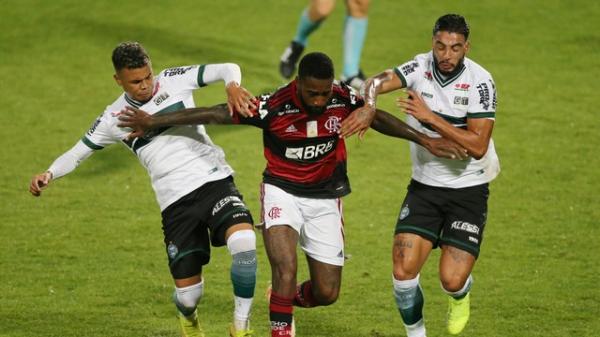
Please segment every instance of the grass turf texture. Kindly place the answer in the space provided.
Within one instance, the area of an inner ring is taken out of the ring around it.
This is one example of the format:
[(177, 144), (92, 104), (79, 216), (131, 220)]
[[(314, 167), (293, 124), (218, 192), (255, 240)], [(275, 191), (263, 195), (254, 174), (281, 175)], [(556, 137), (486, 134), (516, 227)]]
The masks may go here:
[[(232, 61), (242, 65), (245, 86), (256, 94), (273, 89), (284, 82), (276, 73), (279, 56), (293, 35), (304, 1), (120, 1), (9, 1), (0, 1), (0, 71), (3, 108), (0, 114), (0, 153), (3, 163), (0, 173), (0, 336), (178, 336), (171, 297), (172, 283), (166, 266), (159, 212), (146, 174), (132, 154), (119, 145), (100, 151), (67, 177), (54, 182), (39, 200), (26, 192), (30, 176), (47, 168), (53, 159), (72, 146), (104, 108), (121, 92), (113, 82), (110, 52), (122, 40), (139, 40), (151, 54), (155, 71), (178, 65)], [(600, 47), (599, 4), (588, 1), (457, 1), (450, 4), (373, 0), (362, 68), (369, 75), (405, 61), (430, 48), (431, 28), (436, 18), (449, 11), (465, 14), (472, 28), (470, 56), (492, 73), (498, 87), (499, 103), (494, 136), (503, 171), (492, 186), (483, 250), (475, 269), (471, 319), (463, 336), (595, 336), (600, 329), (600, 293), (598, 285), (600, 179), (598, 154), (597, 75)], [(349, 169), (354, 193), (345, 199), (347, 250), (352, 256), (345, 267), (341, 299), (331, 307), (306, 310), (296, 308), (298, 336), (399, 336), (403, 329), (392, 298), (390, 254), (393, 228), (410, 174), (407, 143), (370, 132), (364, 142), (348, 139)], [(228, 160), (237, 171), (236, 181), (255, 215), (259, 215), (258, 186), (263, 165), (260, 130), (249, 127), (209, 127), (213, 140), (225, 149)], [(211, 264), (205, 268), (206, 292), (199, 309), (208, 336), (225, 335), (232, 307), (228, 252), (215, 248)], [(431, 336), (444, 336), (446, 298), (438, 286), (437, 267), (438, 251), (434, 251), (422, 272), (427, 330)], [(342, 1), (335, 12), (311, 38), (307, 51), (321, 50), (333, 57), (338, 75), (341, 71)], [(259, 238), (259, 274), (252, 320), (259, 336), (268, 335), (268, 310), (262, 295), (271, 273)], [(197, 105), (211, 105), (225, 100), (221, 83), (196, 92)], [(392, 101), (396, 95), (382, 96), (380, 106), (400, 116)], [(299, 280), (306, 278), (306, 266), (301, 265)]]

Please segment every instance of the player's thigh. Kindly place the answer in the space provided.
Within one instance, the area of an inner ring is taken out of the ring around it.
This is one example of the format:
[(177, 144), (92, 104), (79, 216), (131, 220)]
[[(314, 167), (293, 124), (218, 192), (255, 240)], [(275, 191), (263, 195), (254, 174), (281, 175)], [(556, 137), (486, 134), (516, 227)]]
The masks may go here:
[(208, 231), (206, 225), (199, 220), (202, 216), (201, 211), (195, 205), (195, 201), (192, 195), (186, 195), (162, 211), (162, 217), (164, 240), (168, 261), (170, 271), (174, 279), (184, 279), (196, 276), (201, 272), (203, 265), (208, 263), (210, 259), (210, 243)]
[(440, 245), (448, 246), (452, 246), (469, 253), (476, 259), (478, 257), (483, 240), (484, 231), (487, 217), (487, 202), (489, 194), (488, 184), (481, 185), (458, 189), (446, 193), (447, 202), (444, 209), (446, 216), (442, 233), (440, 239)]
[(307, 255), (307, 259), (313, 291), (318, 300), (323, 304), (330, 304), (336, 301), (339, 295), (341, 284), (342, 266), (334, 265), (315, 260)]
[(466, 281), (472, 270), (476, 261), (475, 257), (470, 253), (461, 249), (452, 246), (442, 245), (442, 252), (439, 265), (439, 274), (442, 285), (447, 291), (457, 291), (461, 289)]
[(324, 19), (331, 14), (335, 6), (335, 0), (311, 0), (309, 7), (309, 16), (311, 20), (316, 21)]
[(349, 16), (360, 18), (363, 18), (368, 16), (368, 10), (370, 2), (370, 0), (346, 0), (346, 4)]
[(399, 233), (394, 236), (393, 249), (392, 248), (393, 270), (394, 278), (398, 280), (406, 280), (415, 278), (421, 270), (429, 255), (433, 247), (432, 242), (416, 234), (410, 233)]
[(201, 197), (197, 202), (197, 207), (204, 210), (204, 217), (200, 220), (208, 224), (211, 236), (211, 241), (214, 246), (222, 246), (226, 244), (226, 240), (233, 232), (243, 229), (252, 229), (253, 220), (250, 212), (243, 200), (243, 197), (235, 185), (232, 177), (206, 184)]
[(324, 263), (343, 267), (345, 258), (344, 245), (344, 230), (342, 214), (342, 202), (340, 198), (326, 199), (298, 198), (298, 204), (304, 220), (304, 224), (300, 233), (300, 245), (303, 251), (313, 259)]
[(270, 184), (262, 184), (262, 209), (261, 211), (263, 223), (263, 238), (265, 246), (271, 265), (277, 268), (283, 268), (287, 265), (293, 264), (294, 269), (296, 265), (296, 248), (300, 231), (303, 223), (303, 219), (296, 203), (295, 197), (278, 187)]
[(399, 214), (395, 229), (395, 236), (402, 233), (409, 233), (417, 235), (431, 242), (433, 248), (437, 248), (444, 224), (445, 216), (442, 207), (446, 198), (439, 194), (439, 190), (433, 187), (422, 184), (412, 180), (407, 189), (407, 193), (403, 201)]

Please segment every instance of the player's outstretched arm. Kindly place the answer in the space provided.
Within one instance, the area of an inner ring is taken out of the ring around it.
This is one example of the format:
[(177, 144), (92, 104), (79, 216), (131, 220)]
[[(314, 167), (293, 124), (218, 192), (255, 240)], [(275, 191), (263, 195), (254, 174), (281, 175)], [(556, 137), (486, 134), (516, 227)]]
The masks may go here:
[(155, 115), (151, 115), (144, 111), (133, 107), (127, 107), (121, 111), (118, 117), (120, 121), (118, 127), (128, 127), (134, 130), (128, 137), (129, 139), (142, 136), (148, 130), (166, 126), (179, 125), (212, 124), (233, 124), (232, 116), (229, 113), (227, 104), (220, 104), (212, 107), (203, 107), (189, 108), (166, 114)]
[(362, 94), (365, 102), (364, 106), (353, 111), (342, 123), (340, 131), (340, 137), (349, 137), (358, 132), (361, 139), (375, 118), (377, 94), (386, 93), (403, 87), (401, 81), (391, 68), (381, 73), (367, 79), (361, 89)]
[(66, 175), (71, 172), (83, 161), (94, 153), (92, 149), (79, 140), (73, 147), (57, 158), (51, 165), (46, 172), (35, 175), (31, 180), (29, 190), (32, 195), (36, 196), (40, 196), (42, 192), (50, 183), (52, 181)]
[(41, 196), (42, 190), (46, 188), (52, 180), (52, 173), (47, 171), (46, 172), (35, 175), (31, 180), (29, 190), (32, 195), (37, 197)]
[(435, 156), (452, 159), (457, 159), (461, 160), (467, 158), (466, 150), (454, 142), (441, 138), (431, 138), (419, 132), (394, 116), (382, 110), (376, 109), (376, 113), (371, 127), (381, 133), (390, 136), (408, 140), (418, 144), (424, 147)]

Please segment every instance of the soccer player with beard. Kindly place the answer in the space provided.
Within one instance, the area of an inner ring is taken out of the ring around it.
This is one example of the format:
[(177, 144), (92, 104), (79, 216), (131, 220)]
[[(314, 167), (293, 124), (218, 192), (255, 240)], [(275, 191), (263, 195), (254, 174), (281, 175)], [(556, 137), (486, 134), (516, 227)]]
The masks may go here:
[(469, 27), (462, 16), (454, 14), (441, 16), (433, 26), (432, 51), (417, 56), (412, 60), (368, 79), (365, 84), (365, 107), (357, 110), (343, 124), (341, 134), (347, 137), (357, 131), (363, 133), (375, 115), (376, 95), (407, 87), (408, 97), (398, 99), (398, 105), (408, 116), (408, 124), (431, 137), (441, 136), (457, 143), (467, 150), (469, 158), (461, 161), (451, 161), (433, 156), (411, 143), (411, 156), (413, 164), (412, 178), (396, 224), (393, 248), (393, 285), (396, 302), (409, 337), (421, 337), (426, 335), (423, 317), (423, 295), (419, 283), (420, 271), (433, 248), (441, 247), (439, 273), (442, 289), (450, 296), (447, 327), (450, 334), (458, 334), (464, 329), (470, 314), (470, 291), (473, 280), (470, 274), (480, 252), (487, 215), (488, 185), (500, 172), (499, 162), (491, 136), (495, 120), (496, 100), (496, 89), (490, 73), (465, 55), (469, 50)]
[[(344, 141), (338, 133), (342, 121), (354, 110), (365, 103), (351, 87), (334, 83), (334, 69), (330, 58), (322, 53), (309, 53), (300, 60), (298, 78), (272, 94), (257, 97), (257, 108), (251, 115), (229, 114), (225, 105), (188, 109), (166, 115), (149, 115), (138, 109), (128, 109), (122, 113), (120, 125), (136, 129), (132, 136), (139, 137), (147, 130), (172, 125), (205, 123), (226, 124), (249, 124), (263, 129), (264, 155), (267, 161), (261, 188), (263, 227), (263, 237), (272, 272), (272, 288), (270, 299), (271, 336), (294, 336), (293, 306), (308, 308), (333, 304), (337, 299), (340, 291), (342, 267), (344, 263), (344, 233), (341, 198), (351, 192), (346, 170), (346, 151)], [(439, 138), (433, 139), (425, 136), (389, 114), (378, 110), (373, 123), (374, 128), (384, 134), (410, 140), (425, 147), (437, 155), (459, 158), (463, 157), (462, 148)], [(306, 255), (311, 279), (296, 284), (297, 263), (296, 248), (298, 243)]]

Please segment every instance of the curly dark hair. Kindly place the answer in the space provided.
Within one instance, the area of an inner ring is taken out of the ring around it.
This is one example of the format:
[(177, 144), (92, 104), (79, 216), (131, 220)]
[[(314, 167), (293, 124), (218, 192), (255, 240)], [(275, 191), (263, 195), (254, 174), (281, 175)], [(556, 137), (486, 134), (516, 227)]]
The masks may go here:
[(137, 42), (122, 42), (113, 50), (112, 57), (113, 66), (116, 71), (126, 68), (131, 69), (139, 68), (143, 67), (149, 63), (150, 59), (148, 55), (142, 45)]
[(299, 69), (298, 74), (299, 78), (311, 77), (319, 79), (333, 79), (334, 75), (334, 69), (332, 60), (325, 54), (320, 52), (311, 52), (313, 53), (306, 54), (301, 60), (299, 64)]
[(433, 36), (439, 31), (445, 31), (445, 32), (462, 34), (466, 40), (468, 39), (470, 30), (468, 25), (464, 17), (460, 15), (456, 14), (446, 14), (438, 19), (435, 24), (433, 30)]

